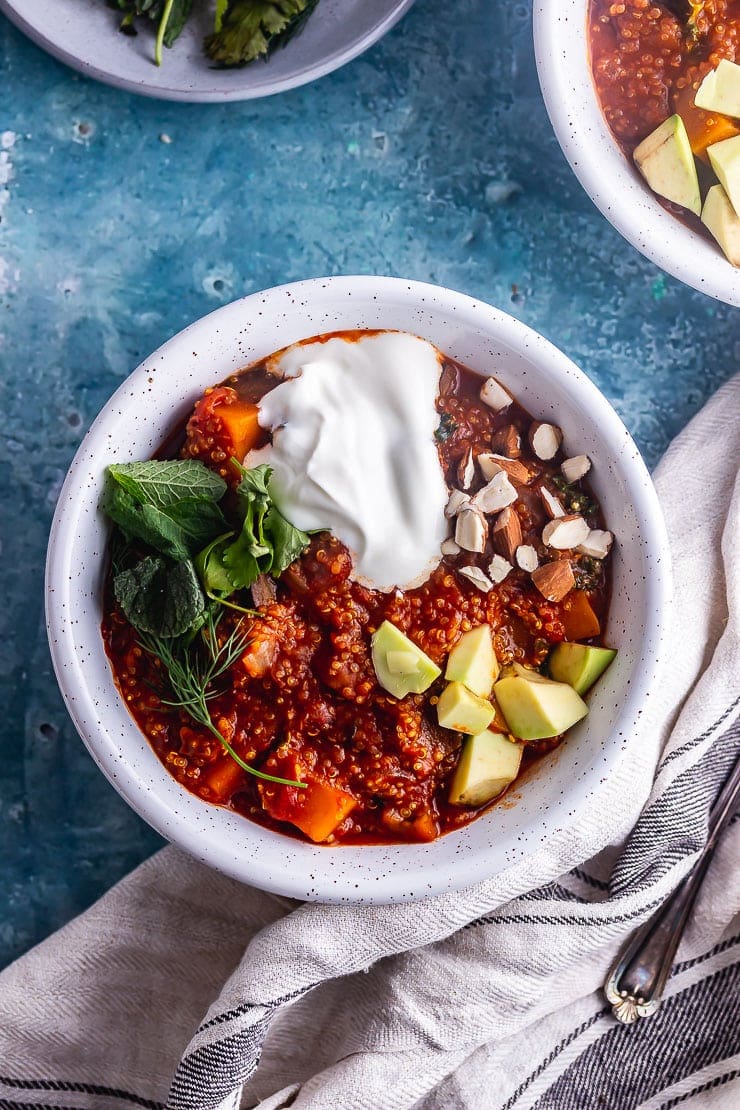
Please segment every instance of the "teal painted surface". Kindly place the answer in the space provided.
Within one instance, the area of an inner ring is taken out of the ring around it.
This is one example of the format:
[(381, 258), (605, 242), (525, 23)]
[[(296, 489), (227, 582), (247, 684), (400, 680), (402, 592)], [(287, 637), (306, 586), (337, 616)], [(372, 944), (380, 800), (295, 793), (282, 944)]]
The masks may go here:
[(81, 79), (40, 52), (0, 17), (0, 383), (5, 428), (0, 445), (3, 595), (0, 620), (0, 967), (79, 912), (161, 842), (114, 794), (88, 757), (63, 708), (51, 671), (43, 623), (43, 562), (49, 523), (66, 466), (97, 410), (139, 360), (187, 323), (235, 297), (276, 283), (323, 274), (370, 272), (396, 274), (450, 285), (503, 307), (546, 335), (578, 362), (615, 404), (651, 465), (711, 392), (740, 367), (738, 314), (664, 276), (623, 241), (594, 209), (559, 152), (539, 95), (531, 45), (531, 3), (420, 0), (408, 17), (368, 54), (317, 84), (266, 101), (227, 106), (178, 106), (139, 99)]

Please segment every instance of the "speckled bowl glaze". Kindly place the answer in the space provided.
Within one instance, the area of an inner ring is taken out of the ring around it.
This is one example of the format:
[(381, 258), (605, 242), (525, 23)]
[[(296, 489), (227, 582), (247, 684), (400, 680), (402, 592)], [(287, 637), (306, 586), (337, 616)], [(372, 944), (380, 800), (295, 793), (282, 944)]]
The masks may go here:
[(127, 91), (162, 99), (196, 102), (219, 102), (245, 100), (271, 95), (308, 83), (341, 67), (378, 41), (411, 6), (415, 0), (322, 0), (303, 31), (264, 63), (257, 63), (242, 68), (218, 69), (203, 54), (202, 41), (212, 28), (212, 5), (195, 6), (191, 20), (172, 50), (166, 50), (162, 67), (153, 63), (154, 36), (144, 32), (133, 38), (117, 33), (116, 14), (98, 0), (0, 0), (0, 10), (41, 48), (85, 75)]
[[(134, 371), (105, 407), (81, 443), (63, 487), (51, 531), (47, 567), (47, 625), (54, 666), (70, 714), (98, 766), (131, 806), (164, 836), (208, 864), (236, 878), (274, 892), (307, 900), (385, 902), (411, 900), (473, 884), (525, 857), (556, 831), (574, 820), (631, 744), (640, 742), (635, 729), (656, 673), (669, 589), (667, 541), (654, 488), (635, 445), (610, 405), (585, 375), (549, 342), (501, 311), (456, 292), (393, 278), (344, 277), (306, 281), (269, 290), (226, 305), (175, 336)], [(467, 827), (427, 844), (328, 848), (315, 846), (265, 829), (228, 810), (207, 804), (186, 791), (165, 771), (128, 712), (114, 684), (100, 632), (107, 527), (99, 508), (105, 465), (148, 457), (204, 390), (239, 369), (295, 341), (327, 331), (357, 328), (403, 329), (422, 336), (482, 375), (497, 374), (533, 414), (560, 424), (571, 452), (586, 452), (593, 460), (593, 483), (608, 522), (618, 538), (613, 558), (613, 597), (606, 637), (620, 655), (590, 696), (590, 713), (558, 750), (539, 762), (505, 799)]]
[(690, 229), (665, 210), (618, 146), (603, 117), (591, 75), (587, 34), (588, 0), (537, 0), (534, 6), (534, 32), (537, 67), (545, 103), (560, 146), (580, 182), (600, 211), (637, 250), (670, 274), (694, 288), (728, 304), (740, 306), (740, 270), (733, 268), (713, 241)]

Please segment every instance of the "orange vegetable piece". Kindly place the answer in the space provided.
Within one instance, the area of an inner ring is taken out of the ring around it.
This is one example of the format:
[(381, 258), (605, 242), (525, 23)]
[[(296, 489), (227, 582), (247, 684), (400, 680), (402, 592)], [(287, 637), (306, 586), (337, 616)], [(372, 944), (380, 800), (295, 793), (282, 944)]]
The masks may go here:
[(223, 757), (202, 776), (201, 782), (211, 790), (216, 796), (216, 800), (223, 803), (228, 801), (236, 788), (240, 783), (245, 772), (229, 755)]
[(220, 418), (225, 431), (231, 441), (233, 456), (241, 461), (250, 450), (256, 446), (263, 432), (258, 423), (258, 407), (253, 404), (237, 400), (230, 404), (224, 403), (214, 410)]
[(327, 839), (357, 805), (356, 800), (347, 792), (328, 783), (310, 779), (304, 789), (266, 783), (260, 787), (265, 810), (275, 819), (292, 823), (314, 842), (319, 843)]
[(259, 426), (257, 405), (241, 400), (233, 387), (219, 386), (208, 390), (196, 404), (186, 430), (185, 456), (197, 458), (226, 476), (229, 471), (228, 460), (233, 456), (240, 462), (250, 450), (265, 441), (267, 433)]
[(678, 92), (674, 99), (674, 110), (684, 121), (692, 150), (697, 157), (708, 164), (709, 160), (706, 151), (708, 146), (734, 136), (740, 134), (740, 126), (730, 118), (715, 112), (709, 112), (696, 108), (694, 101), (696, 90), (692, 84)]
[(591, 638), (599, 635), (601, 630), (599, 621), (584, 590), (573, 590), (563, 604), (562, 617), (565, 632), (565, 636), (568, 641), (574, 641)]

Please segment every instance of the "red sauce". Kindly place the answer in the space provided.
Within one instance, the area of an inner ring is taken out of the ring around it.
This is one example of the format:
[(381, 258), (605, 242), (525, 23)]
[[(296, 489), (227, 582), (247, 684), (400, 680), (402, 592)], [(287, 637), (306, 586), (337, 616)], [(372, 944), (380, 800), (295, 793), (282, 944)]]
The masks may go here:
[[(526, 573), (517, 569), (487, 595), (454, 571), (455, 566), (475, 561), (485, 570), (493, 554), (490, 537), (483, 555), (446, 558), (421, 588), (388, 594), (369, 589), (350, 579), (351, 555), (333, 536), (323, 532), (276, 583), (276, 598), (249, 621), (250, 643), (245, 656), (233, 666), (210, 707), (217, 727), (245, 761), (268, 773), (335, 788), (354, 806), (329, 838), (330, 843), (367, 843), (430, 839), (469, 822), (480, 812), (445, 801), (463, 738), (436, 724), (435, 702), (444, 682), (440, 678), (426, 693), (397, 700), (377, 685), (370, 654), (370, 636), (384, 619), (390, 620), (441, 666), (462, 632), (485, 622), (491, 626), (498, 661), (542, 665), (551, 646), (565, 638), (569, 614), (580, 591), (574, 589), (560, 605), (544, 600)], [(107, 590), (103, 636), (118, 687), (137, 723), (170, 773), (185, 787), (207, 801), (229, 807), (265, 826), (301, 836), (289, 819), (303, 800), (299, 789), (258, 782), (225, 754), (217, 739), (182, 713), (162, 705), (169, 688), (160, 664), (139, 647), (136, 635)], [(525, 543), (532, 543), (544, 558), (552, 558), (539, 539), (547, 518), (537, 489), (559, 472), (557, 466), (534, 459), (525, 444), (531, 417), (516, 404), (497, 415), (478, 400), (481, 378), (448, 359), (443, 370), (438, 407), (451, 434), (438, 447), (449, 486), (457, 486), (457, 467), (468, 446), (488, 451), (503, 429), (512, 425), (522, 433), (522, 460), (536, 475), (516, 502)], [(220, 441), (217, 400), (233, 389), (237, 401), (257, 401), (275, 382), (262, 365), (246, 370), (206, 395), (190, 421), (181, 454), (200, 458), (229, 477), (230, 444)], [(597, 574), (585, 595), (603, 624), (609, 597), (604, 572)], [(560, 741), (556, 739), (527, 744), (523, 768)], [(594, 502), (586, 515), (592, 528), (602, 524)], [(227, 631), (239, 616), (226, 610), (221, 625)], [(471, 491), (485, 483), (478, 473)], [(491, 727), (507, 728), (500, 718)]]

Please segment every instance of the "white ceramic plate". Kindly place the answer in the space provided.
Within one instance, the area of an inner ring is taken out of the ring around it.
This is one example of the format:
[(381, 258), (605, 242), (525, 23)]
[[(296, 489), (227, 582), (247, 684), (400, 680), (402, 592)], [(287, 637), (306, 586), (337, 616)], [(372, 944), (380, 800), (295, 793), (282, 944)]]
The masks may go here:
[[(389, 278), (343, 277), (302, 282), (255, 294), (220, 309), (180, 333), (147, 359), (112, 396), (81, 444), (61, 492), (51, 532), (47, 566), (47, 624), (55, 670), (70, 714), (95, 760), (118, 791), (161, 834), (205, 862), (238, 879), (275, 892), (307, 900), (387, 902), (414, 899), (471, 885), (522, 859), (575, 819), (584, 802), (595, 795), (623, 753), (640, 740), (636, 725), (657, 670), (669, 584), (667, 541), (655, 492), (638, 451), (615, 412), (589, 379), (546, 340), (499, 310), (447, 289)], [(416, 333), (482, 375), (496, 372), (531, 413), (562, 425), (570, 452), (585, 452), (593, 459), (593, 483), (608, 523), (619, 538), (613, 558), (613, 595), (606, 638), (620, 653), (590, 696), (590, 714), (555, 752), (538, 762), (505, 801), (470, 824), (431, 843), (329, 848), (312, 845), (261, 827), (231, 811), (208, 804), (189, 793), (168, 774), (127, 711), (113, 683), (100, 632), (107, 527), (98, 507), (106, 464), (147, 458), (205, 389), (244, 366), (298, 340), (328, 331), (357, 328), (401, 329)]]
[(694, 288), (731, 305), (740, 306), (740, 271), (730, 265), (714, 241), (690, 229), (665, 210), (617, 145), (603, 117), (591, 75), (587, 37), (587, 15), (589, 0), (537, 0), (534, 10), (535, 51), (540, 82), (549, 116), (561, 147), (578, 179), (601, 212), (635, 248), (664, 270)]
[(380, 39), (411, 6), (414, 0), (321, 0), (302, 32), (282, 49), (278, 49), (267, 63), (257, 62), (240, 69), (215, 69), (204, 55), (201, 42), (212, 26), (212, 5), (199, 2), (187, 28), (172, 49), (166, 50), (162, 66), (158, 69), (153, 62), (154, 38), (147, 29), (134, 38), (118, 33), (117, 13), (106, 6), (105, 0), (0, 0), (0, 10), (39, 46), (83, 74), (125, 90), (162, 99), (198, 102), (238, 101), (270, 95), (310, 82), (342, 66)]

